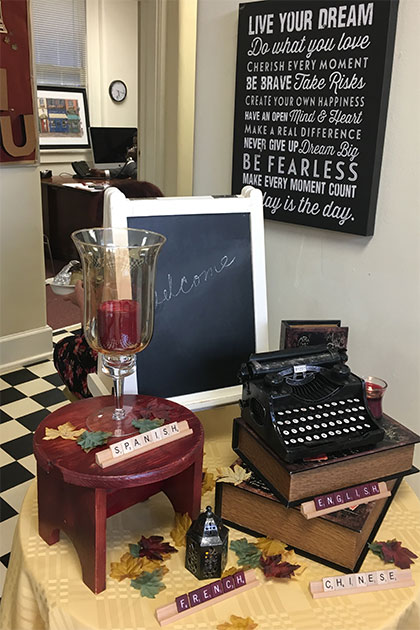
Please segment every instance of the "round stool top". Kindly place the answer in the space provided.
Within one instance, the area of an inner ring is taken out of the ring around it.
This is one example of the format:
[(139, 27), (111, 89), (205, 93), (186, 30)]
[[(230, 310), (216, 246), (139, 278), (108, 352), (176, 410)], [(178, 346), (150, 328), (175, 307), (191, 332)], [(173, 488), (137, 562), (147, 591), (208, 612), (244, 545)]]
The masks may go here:
[(111, 438), (106, 445), (94, 449), (87, 454), (74, 440), (66, 440), (60, 437), (52, 440), (44, 440), (46, 428), (55, 428), (69, 421), (77, 430), (86, 427), (86, 417), (115, 402), (113, 396), (103, 396), (86, 399), (62, 407), (45, 418), (38, 427), (34, 435), (34, 452), (38, 465), (51, 474), (58, 475), (66, 482), (74, 485), (114, 489), (122, 486), (127, 487), (146, 485), (164, 480), (181, 472), (193, 463), (202, 449), (204, 440), (204, 431), (198, 418), (188, 409), (172, 401), (149, 396), (124, 395), (124, 402), (134, 406), (138, 417), (149, 417), (151, 411), (154, 417), (165, 419), (165, 424), (186, 420), (193, 433), (183, 438), (125, 460), (103, 469), (95, 461), (95, 453), (124, 438)]

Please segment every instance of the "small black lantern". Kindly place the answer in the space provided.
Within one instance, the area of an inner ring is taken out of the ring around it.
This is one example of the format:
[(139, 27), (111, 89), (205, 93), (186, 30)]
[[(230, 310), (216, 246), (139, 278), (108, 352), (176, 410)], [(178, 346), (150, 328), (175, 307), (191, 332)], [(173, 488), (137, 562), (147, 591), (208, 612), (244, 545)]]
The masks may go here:
[(201, 513), (188, 530), (186, 536), (186, 556), (185, 567), (199, 579), (220, 578), (227, 562), (228, 544), (228, 529), (222, 524), (222, 519), (214, 514), (210, 506), (208, 506), (205, 512)]

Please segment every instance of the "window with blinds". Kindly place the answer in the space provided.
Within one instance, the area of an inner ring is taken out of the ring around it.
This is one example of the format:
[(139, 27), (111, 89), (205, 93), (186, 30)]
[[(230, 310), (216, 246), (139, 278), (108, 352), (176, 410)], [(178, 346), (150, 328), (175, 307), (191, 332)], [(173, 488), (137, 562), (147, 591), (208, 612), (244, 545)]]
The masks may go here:
[(32, 0), (32, 15), (37, 81), (37, 85), (86, 87), (86, 0)]

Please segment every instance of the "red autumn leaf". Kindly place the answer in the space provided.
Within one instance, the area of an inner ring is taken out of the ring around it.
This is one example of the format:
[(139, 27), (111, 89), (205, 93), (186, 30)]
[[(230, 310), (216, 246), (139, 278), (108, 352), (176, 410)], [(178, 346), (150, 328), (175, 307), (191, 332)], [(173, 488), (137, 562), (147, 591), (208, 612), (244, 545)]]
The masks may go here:
[(300, 565), (293, 565), (287, 562), (281, 562), (281, 555), (276, 555), (265, 557), (261, 556), (260, 560), (260, 564), (265, 576), (269, 578), (270, 577), (281, 578), (289, 578), (294, 575), (294, 571), (300, 567)]
[(158, 418), (171, 419), (171, 411), (172, 413), (174, 408), (161, 402), (161, 399), (156, 398), (152, 398), (138, 410), (136, 410), (142, 417), (150, 419)]
[(386, 542), (383, 541), (375, 543), (381, 548), (383, 558), (385, 562), (391, 562), (401, 569), (405, 569), (409, 568), (413, 561), (417, 556), (407, 548), (401, 546), (401, 542), (394, 539)]
[(163, 560), (164, 555), (176, 552), (178, 551), (167, 542), (162, 542), (164, 537), (160, 536), (152, 536), (148, 538), (142, 536), (138, 544), (138, 557), (146, 557), (152, 559)]

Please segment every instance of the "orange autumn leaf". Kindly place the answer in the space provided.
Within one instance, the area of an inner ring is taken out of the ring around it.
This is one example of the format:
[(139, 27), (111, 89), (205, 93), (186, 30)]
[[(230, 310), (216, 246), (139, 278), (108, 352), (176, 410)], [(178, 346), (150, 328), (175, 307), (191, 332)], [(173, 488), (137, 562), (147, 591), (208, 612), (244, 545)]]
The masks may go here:
[(224, 578), (232, 575), (236, 573), (240, 570), (244, 570), (242, 566), (241, 569), (236, 568), (238, 567), (228, 567), (230, 568), (226, 569), (225, 570), (222, 574), (221, 578)]
[(261, 550), (264, 556), (272, 556), (281, 554), (283, 560), (283, 554), (285, 553), (286, 545), (280, 541), (267, 537), (257, 538), (257, 540), (254, 544)]
[(208, 473), (207, 471), (203, 471), (202, 488), (201, 494), (204, 495), (205, 493), (213, 490), (215, 486), (215, 481), (213, 473)]
[(175, 545), (179, 547), (180, 546), (185, 546), (185, 542), (186, 534), (192, 522), (191, 518), (188, 513), (183, 514), (175, 513), (174, 526), (170, 533)]
[(132, 579), (136, 579), (144, 569), (142, 569), (142, 563), (140, 558), (135, 558), (128, 552), (121, 557), (120, 562), (111, 562), (111, 567), (110, 576), (116, 580), (121, 581), (126, 578)]
[(248, 480), (251, 476), (251, 472), (248, 472), (242, 467), (236, 464), (232, 467), (225, 467), (217, 468), (218, 477), (217, 480), (221, 482), (234, 484), (236, 486)]
[(217, 625), (217, 630), (254, 630), (258, 625), (250, 617), (244, 618), (234, 615), (230, 615), (230, 622), (227, 622)]
[(66, 423), (59, 425), (56, 429), (47, 427), (45, 429), (45, 435), (42, 440), (53, 440), (60, 437), (63, 439), (74, 440), (74, 441), (83, 434), (87, 430), (84, 428), (80, 429), (76, 429), (70, 422), (66, 422)]

